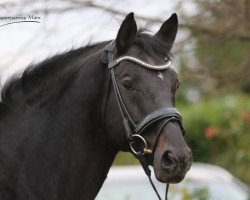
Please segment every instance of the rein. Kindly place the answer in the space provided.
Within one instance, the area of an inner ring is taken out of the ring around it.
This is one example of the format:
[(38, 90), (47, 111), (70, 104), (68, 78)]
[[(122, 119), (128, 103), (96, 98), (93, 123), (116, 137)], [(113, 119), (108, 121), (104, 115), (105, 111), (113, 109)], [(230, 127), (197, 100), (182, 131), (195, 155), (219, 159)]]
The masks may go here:
[[(162, 200), (151, 178), (151, 171), (149, 167), (148, 160), (148, 155), (154, 155), (154, 152), (161, 133), (165, 125), (171, 121), (177, 121), (181, 129), (183, 136), (185, 133), (182, 123), (182, 118), (178, 110), (174, 107), (168, 108), (164, 107), (156, 110), (149, 114), (140, 122), (136, 124), (131, 117), (123, 100), (118, 87), (115, 76), (115, 67), (119, 65), (120, 62), (127, 61), (133, 62), (141, 66), (153, 70), (166, 70), (170, 68), (171, 62), (169, 59), (164, 65), (151, 65), (137, 58), (130, 56), (124, 56), (114, 59), (113, 54), (113, 46), (114, 42), (110, 42), (105, 48), (103, 52), (107, 54), (108, 59), (106, 63), (102, 58), (102, 62), (105, 64), (108, 64), (108, 79), (106, 83), (107, 92), (104, 100), (103, 109), (103, 119), (104, 117), (108, 98), (110, 89), (110, 80), (112, 83), (113, 87), (118, 106), (122, 117), (126, 135), (130, 148), (135, 157), (138, 159), (143, 168), (145, 173), (149, 179), (150, 183), (156, 194), (159, 200)], [(146, 141), (142, 135), (145, 129), (152, 125), (158, 123), (156, 122), (163, 121), (163, 123), (158, 131), (156, 141), (154, 145), (153, 149), (149, 149)], [(134, 146), (139, 143), (143, 145), (142, 149), (139, 150)], [(167, 183), (165, 196), (165, 200), (167, 200), (167, 196), (169, 184)]]

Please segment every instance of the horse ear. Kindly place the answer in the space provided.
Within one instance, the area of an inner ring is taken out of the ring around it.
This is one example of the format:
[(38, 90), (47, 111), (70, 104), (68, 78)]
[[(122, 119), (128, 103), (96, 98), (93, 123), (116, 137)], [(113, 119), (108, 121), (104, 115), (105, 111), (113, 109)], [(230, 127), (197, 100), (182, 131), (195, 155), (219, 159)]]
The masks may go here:
[(170, 18), (164, 22), (159, 30), (155, 35), (155, 37), (157, 37), (163, 41), (169, 43), (166, 45), (170, 46), (170, 47), (169, 51), (171, 49), (173, 44), (176, 37), (177, 32), (178, 28), (178, 18), (176, 13), (173, 13)]
[(116, 46), (117, 52), (121, 53), (127, 50), (132, 43), (134, 39), (137, 32), (137, 27), (136, 23), (134, 19), (134, 13), (130, 12), (123, 21), (117, 35), (116, 40)]

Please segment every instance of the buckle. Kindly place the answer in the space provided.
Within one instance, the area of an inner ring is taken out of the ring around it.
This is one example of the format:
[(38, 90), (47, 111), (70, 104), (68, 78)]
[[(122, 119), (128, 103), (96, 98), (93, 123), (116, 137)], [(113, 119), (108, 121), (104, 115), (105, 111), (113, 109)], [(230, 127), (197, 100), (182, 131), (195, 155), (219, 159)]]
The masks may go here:
[[(152, 154), (152, 150), (148, 148), (146, 140), (140, 135), (136, 134), (135, 134), (131, 136), (132, 141), (129, 143), (131, 151), (136, 155), (138, 156), (139, 155)], [(135, 146), (133, 146), (137, 143), (138, 145), (138, 142), (143, 145), (143, 148), (139, 150), (136, 150)]]

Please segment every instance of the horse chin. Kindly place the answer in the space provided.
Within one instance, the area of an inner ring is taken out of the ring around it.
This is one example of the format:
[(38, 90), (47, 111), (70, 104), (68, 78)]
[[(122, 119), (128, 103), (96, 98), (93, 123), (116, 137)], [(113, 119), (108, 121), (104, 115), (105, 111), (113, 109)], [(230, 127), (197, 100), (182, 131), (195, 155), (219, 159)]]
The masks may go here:
[(168, 171), (162, 168), (158, 163), (154, 162), (153, 165), (154, 173), (157, 180), (163, 183), (178, 183), (182, 181), (185, 177), (187, 171), (186, 170), (176, 169), (172, 171), (173, 170)]
[(185, 178), (185, 174), (169, 174), (165, 172), (161, 172), (159, 173), (155, 171), (155, 176), (157, 180), (163, 183), (179, 183)]

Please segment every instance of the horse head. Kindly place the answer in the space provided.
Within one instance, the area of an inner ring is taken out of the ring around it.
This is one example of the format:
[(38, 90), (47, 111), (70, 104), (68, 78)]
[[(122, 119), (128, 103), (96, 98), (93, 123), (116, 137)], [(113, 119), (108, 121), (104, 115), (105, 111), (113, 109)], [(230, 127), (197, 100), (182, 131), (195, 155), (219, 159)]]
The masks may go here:
[(170, 51), (173, 45), (176, 35), (178, 27), (178, 22), (177, 15), (173, 14), (169, 19), (164, 22), (158, 32), (154, 35), (149, 35), (137, 30), (137, 26), (132, 12), (124, 20), (118, 32), (116, 39), (106, 47), (105, 51), (108, 58), (108, 69), (112, 86), (109, 87), (107, 100), (105, 106), (105, 126), (110, 142), (119, 150), (130, 151), (136, 155), (143, 156), (148, 164), (153, 166), (156, 178), (161, 182), (176, 183), (184, 179), (186, 173), (190, 168), (192, 161), (192, 154), (183, 137), (184, 130), (182, 126), (182, 121), (181, 116), (175, 107), (175, 94), (178, 88), (179, 82), (177, 74), (171, 67), (171, 62)]

